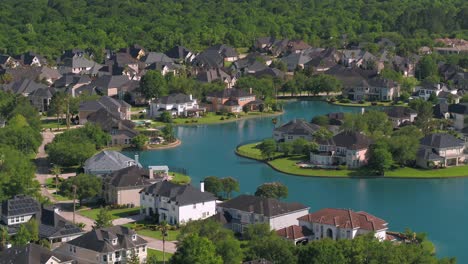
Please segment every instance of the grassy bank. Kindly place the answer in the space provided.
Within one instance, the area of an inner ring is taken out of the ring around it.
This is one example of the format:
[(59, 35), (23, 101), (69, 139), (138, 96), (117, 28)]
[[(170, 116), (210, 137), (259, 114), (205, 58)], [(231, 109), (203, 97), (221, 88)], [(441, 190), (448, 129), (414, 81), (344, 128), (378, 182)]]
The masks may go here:
[[(139, 209), (137, 206), (136, 208), (132, 208), (114, 209), (110, 209), (109, 211), (112, 216), (112, 219), (116, 219), (133, 215), (135, 215), (139, 214)], [(94, 209), (90, 209), (77, 212), (81, 215), (89, 218), (95, 220), (97, 219), (97, 216), (100, 210), (100, 208), (96, 208)]]
[[(163, 252), (158, 250), (150, 249), (148, 247), (148, 257), (152, 256), (156, 257), (157, 263), (163, 263)], [(172, 256), (174, 254), (168, 253), (166, 251), (165, 255), (165, 259), (166, 263), (169, 263), (169, 261), (168, 261)]]
[(184, 184), (182, 185), (189, 184), (191, 182), (191, 178), (188, 176), (184, 174), (176, 172), (169, 172), (169, 174), (173, 176), (171, 182), (178, 184)]
[[(241, 156), (257, 160), (262, 161), (264, 160), (264, 156), (263, 158), (260, 148), (259, 150), (259, 146), (261, 142), (254, 142), (256, 143), (252, 143), (240, 146), (236, 149), (236, 152)], [(282, 155), (282, 153), (278, 152), (277, 151), (273, 157), (275, 158), (278, 157)]]

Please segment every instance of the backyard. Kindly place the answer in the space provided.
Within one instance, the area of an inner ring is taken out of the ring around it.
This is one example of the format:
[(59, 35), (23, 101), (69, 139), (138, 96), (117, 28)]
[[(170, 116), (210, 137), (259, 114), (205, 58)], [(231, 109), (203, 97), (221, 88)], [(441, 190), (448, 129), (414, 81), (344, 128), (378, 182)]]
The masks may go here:
[[(140, 212), (139, 207), (135, 207), (133, 208), (112, 209), (109, 209), (109, 213), (111, 214), (113, 220), (116, 219), (125, 217), (139, 214)], [(87, 209), (79, 211), (77, 212), (81, 215), (92, 219), (95, 220), (97, 219), (97, 216), (101, 208), (96, 208), (92, 209)]]
[[(146, 257), (155, 256), (158, 262), (156, 263), (163, 263), (163, 252), (158, 250), (150, 249), (148, 248), (147, 250), (148, 256)], [(174, 254), (168, 253), (166, 251), (165, 255), (165, 259), (166, 263), (170, 263), (168, 261), (172, 256)]]
[[(140, 235), (150, 237), (155, 239), (162, 240), (162, 236), (161, 231), (157, 229), (157, 225), (152, 223), (145, 220), (144, 220), (132, 223), (124, 224), (124, 226), (128, 227), (134, 230)], [(167, 231), (166, 241), (176, 241), (180, 232), (180, 230), (173, 227), (173, 229)]]

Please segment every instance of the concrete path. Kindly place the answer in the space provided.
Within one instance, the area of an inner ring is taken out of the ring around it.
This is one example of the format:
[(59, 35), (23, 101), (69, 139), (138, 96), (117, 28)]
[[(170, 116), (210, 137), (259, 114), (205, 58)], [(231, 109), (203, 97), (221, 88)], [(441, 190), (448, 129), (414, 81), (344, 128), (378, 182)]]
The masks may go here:
[(112, 222), (114, 226), (119, 225), (123, 225), (125, 224), (134, 222), (144, 220), (145, 215), (144, 214), (140, 214), (138, 215), (134, 215), (117, 219), (113, 220), (113, 222)]

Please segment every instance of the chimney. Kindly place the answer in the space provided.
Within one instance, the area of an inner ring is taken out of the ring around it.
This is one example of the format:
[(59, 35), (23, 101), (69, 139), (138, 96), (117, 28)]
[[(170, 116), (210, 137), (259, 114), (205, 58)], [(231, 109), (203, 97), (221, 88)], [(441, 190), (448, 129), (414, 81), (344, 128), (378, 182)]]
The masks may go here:
[(193, 99), (192, 94), (189, 95), (189, 100), (192, 101)]
[(149, 179), (153, 179), (154, 177), (154, 171), (152, 166), (149, 166)]
[(138, 167), (139, 159), (139, 155), (137, 154), (135, 154), (134, 159), (135, 160), (137, 164), (136, 164)]
[(249, 88), (249, 93), (252, 94), (253, 92), (252, 88)]
[(200, 191), (203, 192), (205, 191), (204, 185), (204, 181), (200, 181)]

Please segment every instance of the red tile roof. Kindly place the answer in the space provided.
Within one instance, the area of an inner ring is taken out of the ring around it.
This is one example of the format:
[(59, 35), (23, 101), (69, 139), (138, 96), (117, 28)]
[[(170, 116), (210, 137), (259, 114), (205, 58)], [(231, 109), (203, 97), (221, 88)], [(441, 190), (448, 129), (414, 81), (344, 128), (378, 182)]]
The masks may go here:
[(278, 235), (287, 239), (295, 240), (298, 239), (306, 237), (311, 235), (313, 233), (307, 227), (295, 225), (293, 225), (276, 231)]
[(313, 223), (317, 223), (331, 225), (341, 228), (349, 228), (353, 229), (357, 228), (365, 230), (374, 231), (386, 229), (388, 223), (384, 220), (362, 211), (358, 212), (355, 212), (349, 209), (344, 209), (326, 208), (299, 218), (299, 220), (306, 221)]

